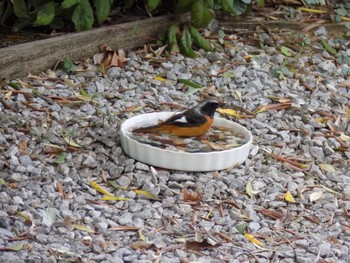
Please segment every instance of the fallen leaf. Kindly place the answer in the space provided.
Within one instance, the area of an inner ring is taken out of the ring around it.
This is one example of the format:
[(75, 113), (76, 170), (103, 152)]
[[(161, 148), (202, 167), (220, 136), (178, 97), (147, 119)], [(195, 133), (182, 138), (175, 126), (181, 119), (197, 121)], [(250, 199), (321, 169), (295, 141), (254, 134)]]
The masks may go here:
[(4, 100), (6, 100), (10, 98), (12, 96), (13, 92), (12, 91), (8, 91), (3, 97)]
[(287, 191), (285, 195), (284, 196), (285, 201), (289, 202), (290, 203), (295, 203), (295, 199), (294, 198), (290, 192), (291, 191)]
[(311, 202), (316, 201), (322, 198), (323, 196), (323, 192), (321, 191), (316, 191), (312, 193), (311, 192), (309, 199), (310, 197), (310, 202), (313, 203)]
[(154, 246), (154, 242), (150, 241), (139, 241), (132, 243), (129, 245), (132, 249), (137, 250), (143, 250), (148, 249)]
[(196, 241), (186, 241), (185, 244), (185, 249), (187, 250), (194, 251), (198, 251), (202, 249), (215, 248), (221, 245), (219, 244), (210, 244), (206, 239), (200, 242)]
[(135, 189), (137, 190), (132, 190), (138, 195), (142, 195), (147, 198), (149, 199), (156, 200), (161, 200), (158, 196), (151, 193), (147, 191), (143, 190), (139, 190)]
[(217, 108), (217, 112), (221, 114), (230, 116), (236, 118), (242, 118), (243, 116), (235, 110), (233, 109), (220, 109), (222, 108), (218, 109)]
[(100, 193), (108, 196), (114, 197), (114, 195), (105, 189), (95, 182), (93, 181), (91, 181), (90, 184), (90, 186)]
[(290, 163), (288, 164), (292, 164), (291, 165), (304, 170), (309, 168), (309, 166), (305, 164), (300, 163), (295, 161), (290, 160), (282, 156), (272, 153), (270, 153), (271, 157), (280, 161)]
[(73, 227), (76, 229), (86, 232), (91, 233), (95, 233), (95, 230), (83, 225), (78, 224), (74, 224)]
[(340, 138), (342, 141), (347, 142), (345, 141), (350, 141), (350, 136), (348, 136), (343, 133), (341, 133)]
[(182, 196), (184, 201), (196, 202), (201, 201), (203, 197), (200, 193), (188, 190), (189, 189), (182, 189)]
[(64, 163), (65, 159), (67, 155), (65, 152), (62, 152), (62, 153), (58, 155), (56, 159), (53, 161), (57, 164), (61, 164)]
[(247, 226), (247, 223), (243, 223), (243, 224), (238, 225), (235, 227), (240, 234), (244, 234), (245, 230)]
[(113, 66), (116, 67), (124, 68), (124, 63), (126, 60), (125, 56), (120, 51), (112, 50), (109, 46), (105, 45), (102, 45), (100, 48), (101, 52), (102, 52), (104, 53), (104, 57), (101, 62), (101, 70), (104, 74), (106, 72), (108, 68), (113, 67)]
[(281, 212), (280, 212), (270, 209), (258, 209), (255, 211), (262, 213), (264, 215), (273, 219), (282, 219), (286, 216)]
[(258, 247), (262, 247), (265, 245), (262, 242), (255, 238), (252, 234), (248, 233), (244, 233), (245, 238), (250, 242), (254, 244), (260, 246)]
[(105, 201), (126, 201), (130, 199), (124, 197), (112, 196), (106, 195), (101, 198), (101, 199)]
[(139, 227), (131, 226), (116, 226), (108, 228), (108, 230), (119, 231), (138, 231), (142, 228)]
[(71, 138), (66, 136), (62, 136), (65, 142), (69, 145), (73, 147), (79, 148), (82, 147), (82, 146), (78, 144)]
[(256, 190), (253, 190), (252, 185), (250, 181), (248, 181), (245, 188), (246, 192), (250, 197), (251, 198), (255, 197), (253, 196), (255, 195), (260, 192)]
[(336, 169), (330, 164), (322, 163), (317, 165), (323, 170), (328, 172), (332, 172), (332, 173), (336, 172)]

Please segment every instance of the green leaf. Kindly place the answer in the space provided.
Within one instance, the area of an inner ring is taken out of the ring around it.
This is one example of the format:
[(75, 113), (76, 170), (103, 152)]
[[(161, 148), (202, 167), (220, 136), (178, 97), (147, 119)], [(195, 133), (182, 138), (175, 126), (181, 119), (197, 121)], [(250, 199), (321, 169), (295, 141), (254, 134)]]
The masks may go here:
[(149, 192), (148, 191), (135, 189), (136, 190), (132, 190), (138, 195), (143, 195), (145, 197), (149, 199), (156, 200), (161, 200), (158, 196)]
[(151, 12), (157, 8), (160, 4), (162, 0), (148, 0), (147, 3), (147, 7), (150, 12)]
[(59, 64), (60, 68), (66, 72), (72, 72), (76, 71), (77, 67), (71, 60), (67, 59), (63, 59)]
[(204, 5), (207, 7), (212, 9), (214, 6), (214, 0), (204, 0)]
[(196, 0), (178, 0), (175, 7), (175, 13), (183, 13), (190, 10), (192, 6), (195, 1)]
[(202, 49), (206, 51), (212, 51), (212, 49), (209, 45), (208, 43), (195, 27), (191, 26), (189, 28), (191, 36), (194, 41), (195, 45)]
[(97, 20), (100, 25), (104, 23), (108, 17), (108, 16), (110, 12), (111, 3), (110, 0), (94, 0), (94, 8), (95, 6)]
[(72, 17), (72, 20), (75, 25), (75, 29), (78, 31), (87, 30), (87, 29), (91, 29), (94, 21), (93, 11), (90, 4), (88, 0), (80, 0), (79, 4), (75, 7)]
[(201, 89), (202, 87), (202, 85), (196, 82), (186, 79), (178, 79), (178, 82), (182, 83), (190, 87), (197, 89)]
[(2, 178), (0, 176), (0, 186), (3, 185), (7, 184), (6, 183), (6, 181)]
[(79, 3), (81, 1), (79, 0), (64, 0), (61, 5), (63, 9), (66, 9), (71, 7)]
[(237, 231), (241, 234), (244, 234), (244, 232), (247, 226), (247, 223), (244, 223), (236, 226)]
[(191, 15), (191, 19), (192, 19), (191, 23), (194, 27), (199, 28), (207, 26), (214, 16), (214, 11), (205, 6), (203, 0), (196, 0), (196, 1), (192, 6)]
[(61, 164), (64, 163), (65, 159), (67, 155), (67, 154), (63, 152), (64, 153), (59, 154), (55, 160), (53, 161), (57, 164)]
[(53, 20), (55, 16), (55, 9), (54, 3), (53, 1), (46, 3), (40, 7), (37, 13), (37, 17), (34, 23), (36, 25), (42, 26), (49, 25)]
[(235, 0), (233, 3), (233, 11), (235, 15), (240, 16), (247, 12), (248, 10), (251, 6), (251, 0)]
[(48, 207), (46, 211), (50, 218), (53, 223), (55, 222), (57, 217), (56, 210), (52, 207)]
[(265, 5), (265, 0), (257, 0), (257, 4), (259, 8), (263, 8)]
[(184, 27), (184, 28), (181, 35), (180, 40), (180, 47), (182, 52), (187, 56), (192, 58), (196, 58), (197, 56), (195, 52), (193, 51), (192, 46), (192, 38), (189, 32), (187, 27)]
[(221, 4), (223, 11), (231, 13), (234, 13), (233, 6), (234, 0), (221, 0)]
[(330, 54), (335, 55), (337, 54), (337, 51), (332, 47), (330, 45), (327, 40), (323, 38), (321, 41), (321, 42), (323, 46)]
[(174, 25), (171, 25), (168, 29), (168, 34), (167, 34), (169, 45), (169, 53), (172, 55), (179, 53), (179, 46), (177, 40), (177, 35), (178, 27), (175, 23)]
[(288, 57), (290, 57), (292, 55), (289, 48), (285, 46), (281, 46), (281, 50), (280, 48), (282, 54)]
[(25, 0), (13, 0), (10, 2), (12, 2), (14, 10), (13, 10), (16, 16), (16, 17), (21, 18), (28, 18), (29, 16), (28, 9), (27, 11), (27, 6)]

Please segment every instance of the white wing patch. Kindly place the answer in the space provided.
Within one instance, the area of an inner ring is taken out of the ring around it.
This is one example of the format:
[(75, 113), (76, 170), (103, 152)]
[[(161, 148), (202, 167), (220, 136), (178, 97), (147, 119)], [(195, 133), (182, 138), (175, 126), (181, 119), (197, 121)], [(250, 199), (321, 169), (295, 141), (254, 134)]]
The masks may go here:
[(176, 122), (187, 123), (189, 122), (187, 120), (184, 116), (176, 120)]

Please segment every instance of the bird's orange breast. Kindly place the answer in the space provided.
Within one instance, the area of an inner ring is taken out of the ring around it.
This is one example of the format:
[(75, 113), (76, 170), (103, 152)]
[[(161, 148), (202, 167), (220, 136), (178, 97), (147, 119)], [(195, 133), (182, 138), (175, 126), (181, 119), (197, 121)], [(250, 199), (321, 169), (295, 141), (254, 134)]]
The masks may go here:
[(204, 134), (211, 128), (213, 121), (213, 119), (208, 116), (204, 116), (207, 120), (205, 123), (197, 126), (187, 127), (174, 125), (172, 124), (165, 124), (161, 125), (155, 129), (157, 132), (175, 135), (181, 137), (195, 137), (200, 136)]

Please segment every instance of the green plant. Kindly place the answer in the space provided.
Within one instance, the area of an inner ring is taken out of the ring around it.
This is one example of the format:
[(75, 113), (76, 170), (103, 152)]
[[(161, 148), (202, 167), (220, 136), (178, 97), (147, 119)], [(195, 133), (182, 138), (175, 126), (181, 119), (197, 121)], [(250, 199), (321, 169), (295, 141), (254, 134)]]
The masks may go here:
[[(219, 11), (221, 9), (222, 11), (231, 13), (235, 15), (241, 15), (247, 12), (251, 6), (253, 0), (179, 0), (175, 2), (174, 13), (180, 13), (191, 12), (191, 23), (175, 24), (169, 27), (167, 38), (169, 46), (169, 50), (170, 54), (175, 54), (181, 51), (186, 55), (193, 58), (197, 56), (196, 52), (193, 49), (193, 45), (206, 51), (210, 51), (213, 49), (200, 33), (198, 29), (201, 28), (206, 27), (215, 16), (215, 10)], [(161, 0), (157, 2), (161, 5)], [(260, 1), (260, 5), (264, 2)]]
[(27, 26), (32, 26), (36, 27), (41, 26), (49, 26), (52, 28), (61, 28), (68, 22), (73, 22), (74, 26), (77, 31), (91, 29), (96, 19), (97, 23), (100, 25), (105, 22), (110, 12), (111, 5), (113, 0), (65, 0), (61, 1), (45, 0), (0, 0), (0, 25), (4, 25), (7, 22), (13, 22), (13, 29), (17, 31)]

